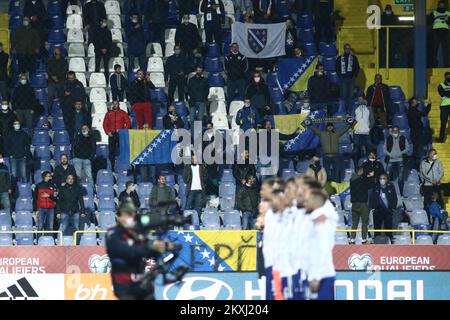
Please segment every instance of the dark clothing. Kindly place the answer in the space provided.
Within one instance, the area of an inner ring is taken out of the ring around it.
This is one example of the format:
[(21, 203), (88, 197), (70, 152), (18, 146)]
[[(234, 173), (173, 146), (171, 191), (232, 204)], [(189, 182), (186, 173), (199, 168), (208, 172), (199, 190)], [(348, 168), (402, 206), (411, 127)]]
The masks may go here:
[(165, 0), (149, 0), (147, 6), (145, 13), (145, 18), (151, 23), (165, 23), (168, 17), (169, 11), (169, 2)]
[(37, 103), (36, 97), (33, 89), (28, 82), (26, 85), (20, 85), (14, 89), (12, 96), (11, 102), (13, 111), (22, 110), (34, 110), (34, 108)]
[(192, 13), (197, 11), (197, 9), (198, 5), (196, 4), (195, 0), (176, 0), (176, 4), (179, 12), (179, 16), (182, 17), (183, 15), (187, 15), (192, 14)]
[[(254, 12), (254, 22), (256, 23), (260, 23), (269, 22), (270, 18), (272, 15), (274, 11), (274, 1), (272, 0), (252, 0)], [(270, 12), (269, 16), (266, 20), (265, 15), (269, 12)]]
[(32, 0), (28, 0), (25, 4), (24, 6), (23, 13), (24, 17), (30, 17), (34, 16), (38, 17), (38, 20), (42, 22), (47, 18), (47, 13), (46, 9), (42, 0), (38, 0), (33, 4)]
[(370, 172), (374, 172), (374, 179), (377, 180), (381, 174), (385, 173), (383, 166), (378, 160), (372, 161), (374, 162), (366, 160), (362, 165), (364, 175), (368, 175)]
[(110, 78), (109, 83), (110, 84), (113, 101), (123, 101), (123, 94), (128, 88), (128, 82), (124, 76), (125, 75), (121, 74), (113, 73)]
[(251, 98), (251, 106), (256, 112), (257, 120), (257, 124), (261, 124), (265, 116), (271, 114), (271, 109), (267, 110), (266, 107), (271, 105), (270, 94), (268, 86), (264, 83), (261, 78), (261, 82), (257, 85), (254, 81), (248, 86), (245, 93), (245, 97)]
[(92, 28), (96, 28), (102, 20), (108, 19), (107, 18), (105, 7), (103, 2), (99, 1), (91, 1), (89, 2), (88, 2), (84, 5), (83, 10), (84, 26), (88, 26), (88, 25)]
[(386, 84), (381, 84), (381, 95), (382, 93), (381, 105), (375, 101), (375, 94), (377, 86), (376, 84), (372, 84), (367, 90), (367, 95), (366, 93), (368, 104), (368, 106), (370, 106), (374, 109), (382, 109), (380, 110), (386, 112), (392, 116), (393, 112), (391, 106), (391, 100), (389, 86), (385, 85)]
[(38, 49), (41, 47), (41, 40), (38, 32), (36, 29), (29, 27), (21, 26), (12, 33), (10, 39), (11, 49), (16, 51), (17, 54), (32, 55), (36, 54)]
[[(11, 110), (7, 110), (9, 111), (5, 113), (4, 112), (0, 112), (0, 134), (3, 138), (4, 137), (6, 136), (8, 132), (13, 130), (13, 124), (16, 119), (17, 121), (17, 117)], [(6, 140), (2, 143), (6, 144)]]
[(140, 202), (139, 197), (136, 191), (132, 191), (128, 194), (125, 189), (124, 191), (121, 192), (118, 199), (119, 200), (119, 204), (121, 204), (125, 202), (132, 202), (136, 209), (140, 208)]
[(166, 81), (171, 80), (178, 77), (178, 76), (182, 76), (185, 77), (189, 72), (189, 64), (187, 58), (186, 60), (186, 56), (181, 54), (177, 55), (174, 54), (167, 59), (165, 69), (165, 79)]
[(64, 119), (65, 127), (70, 137), (71, 141), (76, 134), (81, 131), (81, 125), (88, 125), (88, 127), (91, 127), (92, 119), (91, 115), (84, 106), (78, 113), (74, 107), (68, 109), (64, 115)]
[[(203, 1), (200, 8), (200, 12), (204, 14), (205, 22), (205, 23), (210, 22), (219, 23), (220, 25), (221, 20), (224, 18), (225, 12), (224, 6), (222, 0), (206, 0), (204, 1)], [(218, 9), (213, 9), (212, 5), (217, 5)]]
[(248, 69), (248, 61), (246, 57), (240, 53), (234, 54), (235, 53), (231, 53), (225, 57), (225, 69), (227, 73), (227, 80), (235, 81), (236, 80), (242, 79), (246, 79), (246, 73)]
[(144, 12), (145, 8), (145, 0), (125, 0), (123, 4), (123, 14), (124, 14), (129, 16), (134, 13), (139, 13)]
[[(68, 62), (62, 57), (61, 56), (58, 60), (54, 57), (53, 57), (48, 60), (47, 70), (48, 76), (48, 81), (51, 83), (62, 83), (65, 79), (66, 75), (68, 71)], [(52, 78), (54, 75), (57, 79), (57, 81), (53, 80)]]
[(233, 164), (232, 169), (233, 177), (235, 178), (237, 186), (238, 185), (242, 185), (242, 180), (246, 180), (247, 176), (252, 176), (256, 178), (256, 168), (254, 164)]
[(316, 73), (308, 80), (308, 96), (310, 100), (310, 103), (314, 104), (319, 103), (327, 103), (329, 100), (330, 82), (325, 74), (321, 76)]
[(58, 198), (57, 211), (67, 214), (70, 213), (84, 213), (84, 205), (82, 193), (80, 186), (75, 183), (71, 185), (67, 184), (61, 187), (59, 191)]
[(157, 211), (161, 213), (169, 213), (170, 209), (171, 209), (172, 205), (166, 204), (175, 201), (174, 193), (171, 187), (167, 185), (162, 186), (158, 184), (152, 188), (150, 195), (149, 200), (150, 209)]
[(5, 146), (6, 155), (15, 159), (25, 158), (29, 154), (30, 150), (30, 137), (25, 131), (21, 130), (15, 131), (17, 130), (10, 130), (6, 137)]
[(413, 146), (413, 155), (416, 160), (417, 166), (422, 159), (422, 155), (423, 149), (422, 147), (425, 143), (425, 132), (423, 123), (422, 118), (427, 116), (431, 110), (431, 104), (426, 106), (424, 112), (420, 111), (418, 108), (414, 108), (410, 107), (407, 112), (408, 121), (410, 129), (410, 133)]
[[(45, 182), (43, 181), (35, 186), (33, 200), (33, 209), (51, 209), (56, 207), (57, 196), (53, 194), (58, 191), (57, 186), (52, 182)], [(44, 197), (43, 194), (46, 193), (50, 196), (48, 197)]]
[(367, 205), (369, 198), (369, 190), (373, 188), (374, 186), (374, 180), (366, 177), (364, 176), (355, 176), (351, 179), (350, 184), (350, 188), (351, 202), (354, 203), (366, 203)]
[(130, 89), (129, 95), (129, 99), (128, 99), (132, 105), (139, 102), (149, 102), (151, 101), (149, 89), (155, 89), (154, 85), (151, 81), (135, 79), (132, 83)]
[(198, 77), (196, 74), (195, 76), (190, 78), (188, 82), (188, 91), (189, 101), (190, 103), (203, 102), (203, 103), (207, 102), (209, 93), (209, 85), (207, 80), (204, 76)]
[(93, 160), (95, 156), (96, 152), (96, 144), (95, 137), (92, 135), (88, 135), (87, 137), (83, 136), (80, 132), (75, 137), (74, 142), (72, 146), (73, 157), (75, 158), (82, 159), (86, 159)]
[(8, 167), (3, 163), (0, 163), (0, 193), (9, 192), (7, 191), (11, 190), (11, 179)]
[[(86, 92), (84, 87), (82, 83), (79, 81), (75, 79), (74, 81), (66, 81), (64, 87), (64, 97), (63, 104), (67, 106), (73, 105), (75, 101), (80, 101), (85, 102), (86, 100)], [(68, 95), (65, 94), (67, 91)]]
[[(136, 23), (134, 23), (128, 19), (125, 24), (125, 33), (127, 38), (128, 50), (128, 55), (132, 54), (133, 55), (140, 55), (145, 53), (146, 47), (146, 39), (143, 26), (141, 19)], [(136, 28), (139, 23), (140, 27)]]
[(311, 130), (320, 137), (323, 153), (326, 155), (335, 155), (339, 153), (339, 138), (347, 132), (350, 128), (350, 126), (344, 127), (336, 131), (332, 131), (330, 132), (326, 130), (325, 131), (321, 131), (313, 126), (310, 126)]
[(258, 213), (258, 206), (260, 202), (259, 190), (253, 186), (251, 187), (245, 185), (239, 190), (238, 194), (238, 198), (237, 201), (239, 208), (240, 211), (244, 213), (244, 212), (248, 212), (252, 213), (254, 217), (256, 217)]
[(8, 69), (9, 56), (6, 52), (2, 51), (0, 53), (0, 82), (4, 81), (7, 82), (9, 78), (8, 77), (8, 73), (7, 69)]
[[(185, 165), (183, 171), (183, 179), (186, 185), (186, 191), (187, 193), (191, 191), (192, 179), (192, 165)], [(203, 191), (205, 187), (206, 177), (206, 169), (204, 165), (198, 165), (201, 167), (199, 169), (200, 181), (202, 189)]]
[(191, 53), (195, 49), (200, 47), (202, 42), (197, 26), (191, 23), (184, 25), (186, 24), (181, 24), (177, 27), (175, 35), (175, 44), (180, 45), (181, 49), (187, 52)]
[[(370, 202), (372, 209), (381, 209), (392, 210), (396, 209), (398, 204), (398, 200), (395, 188), (393, 184), (387, 183), (385, 188), (381, 188), (378, 184), (372, 191)], [(387, 205), (384, 203), (383, 199), (386, 199)]]
[[(355, 79), (358, 75), (360, 68), (359, 61), (357, 57), (358, 56), (352, 55), (353, 59), (353, 65), (351, 69), (352, 69), (350, 72), (349, 67), (349, 59), (350, 55), (344, 53), (344, 54), (338, 57), (336, 61), (336, 71), (340, 79)], [(344, 58), (345, 66), (344, 64), (345, 69), (345, 73), (342, 72), (342, 57)]]
[(163, 126), (165, 130), (177, 129), (184, 128), (184, 122), (182, 118), (178, 116), (175, 117), (177, 117), (175, 121), (172, 121), (172, 120), (169, 114), (166, 114), (163, 118)]
[(60, 164), (55, 167), (53, 175), (53, 182), (59, 187), (64, 183), (66, 183), (66, 180), (68, 175), (72, 175), (74, 178), (75, 182), (77, 181), (77, 177), (76, 172), (74, 166), (73, 166), (69, 164), (68, 163), (67, 168), (65, 168)]

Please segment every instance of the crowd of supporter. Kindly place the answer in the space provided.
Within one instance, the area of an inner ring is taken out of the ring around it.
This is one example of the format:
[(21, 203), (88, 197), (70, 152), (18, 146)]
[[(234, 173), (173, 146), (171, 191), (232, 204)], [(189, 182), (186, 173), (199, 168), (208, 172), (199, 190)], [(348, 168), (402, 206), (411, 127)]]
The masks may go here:
[[(194, 155), (190, 164), (184, 166), (166, 165), (123, 165), (117, 161), (119, 154), (119, 129), (161, 129), (193, 128), (194, 121), (202, 121), (203, 130), (271, 130), (274, 124), (266, 116), (322, 110), (331, 118), (351, 116), (356, 120), (351, 125), (339, 120), (327, 122), (325, 131), (314, 124), (309, 126), (320, 139), (321, 149), (290, 153), (280, 149), (280, 175), (285, 178), (292, 175), (305, 174), (316, 179), (324, 186), (328, 182), (341, 183), (350, 182), (350, 196), (353, 209), (347, 221), (355, 230), (362, 219), (362, 241), (366, 243), (369, 212), (372, 208), (375, 229), (390, 229), (408, 218), (400, 198), (420, 195), (405, 192), (414, 176), (421, 181), (425, 207), (432, 223), (431, 210), (444, 209), (440, 185), (444, 172), (435, 150), (431, 148), (431, 132), (426, 118), (432, 107), (413, 97), (406, 102), (400, 87), (388, 86), (378, 73), (366, 92), (354, 84), (362, 69), (351, 44), (344, 44), (341, 55), (337, 56), (333, 1), (219, 0), (136, 0), (114, 1), (50, 0), (46, 6), (42, 0), (26, 0), (9, 10), (17, 23), (10, 23), (11, 49), (8, 56), (0, 43), (0, 94), (2, 99), (0, 117), (0, 190), (3, 210), (16, 212), (21, 197), (19, 184), (34, 185), (32, 210), (36, 212), (38, 230), (59, 230), (70, 234), (69, 225), (76, 229), (96, 222), (95, 211), (114, 209), (114, 194), (118, 195), (118, 201), (132, 201), (136, 206), (173, 214), (179, 209), (194, 210), (200, 215), (204, 207), (225, 210), (239, 210), (242, 214), (242, 228), (254, 229), (261, 182), (269, 176), (262, 176), (259, 164), (250, 162), (248, 151), (236, 156), (246, 159), (245, 163), (230, 166), (201, 164)], [(231, 42), (230, 25), (235, 21), (250, 23), (286, 22), (286, 57), (252, 60), (240, 53), (239, 45)], [(276, 67), (279, 58), (299, 58), (319, 55), (315, 73), (309, 78), (306, 92), (289, 92), (277, 100)], [(447, 74), (439, 93), (448, 100), (450, 80)], [(224, 108), (225, 118), (216, 117), (215, 108)], [(290, 135), (280, 135), (280, 140), (289, 140), (297, 136), (295, 132)], [(86, 51), (91, 59), (87, 73), (85, 63)], [(441, 141), (445, 140), (446, 121), (441, 129)], [(95, 95), (97, 88), (104, 97), (100, 99)], [(93, 122), (100, 113), (101, 125)], [(307, 42), (305, 37), (312, 32), (313, 38)], [(331, 56), (323, 54), (327, 49), (334, 52)], [(398, 208), (400, 217), (392, 222)], [(117, 190), (113, 190), (114, 177), (117, 182)], [(6, 70), (10, 59), (12, 72)], [(93, 203), (95, 189), (98, 201)], [(168, 205), (177, 199), (179, 205)], [(104, 112), (96, 112), (103, 105)]]

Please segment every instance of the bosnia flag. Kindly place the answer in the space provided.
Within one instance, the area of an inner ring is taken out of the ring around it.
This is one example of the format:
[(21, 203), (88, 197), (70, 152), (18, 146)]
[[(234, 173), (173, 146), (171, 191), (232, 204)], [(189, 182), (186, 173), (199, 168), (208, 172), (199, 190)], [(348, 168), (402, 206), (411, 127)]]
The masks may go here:
[[(279, 130), (280, 133), (285, 134), (291, 134), (299, 129), (299, 133), (295, 138), (281, 143), (284, 143), (283, 148), (285, 152), (295, 152), (317, 148), (320, 144), (320, 139), (311, 129), (303, 125), (304, 120), (308, 119), (312, 120), (326, 117), (326, 111), (315, 111), (313, 112), (289, 115), (280, 115), (268, 116), (267, 118), (272, 121), (273, 127)], [(325, 127), (325, 122), (314, 125), (322, 131)]]
[(172, 141), (171, 138), (173, 130), (131, 130), (123, 129), (119, 131), (119, 149), (120, 153), (119, 158), (119, 162), (123, 164), (163, 164), (172, 163), (171, 155), (173, 148), (176, 148), (177, 141)]
[(289, 90), (295, 92), (307, 91), (308, 79), (314, 74), (316, 66), (318, 62), (318, 56), (312, 56), (310, 57), (305, 57), (287, 58), (279, 59), (278, 64), (278, 69), (277, 73), (279, 85), (282, 92)]

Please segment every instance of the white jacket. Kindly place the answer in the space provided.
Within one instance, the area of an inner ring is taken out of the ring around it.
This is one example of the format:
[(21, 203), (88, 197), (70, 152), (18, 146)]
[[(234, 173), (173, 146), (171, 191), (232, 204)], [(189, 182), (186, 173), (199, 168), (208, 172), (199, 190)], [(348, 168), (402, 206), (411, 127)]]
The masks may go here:
[(374, 118), (372, 108), (365, 105), (360, 105), (354, 110), (353, 115), (358, 124), (355, 127), (354, 132), (355, 134), (368, 135), (374, 123)]

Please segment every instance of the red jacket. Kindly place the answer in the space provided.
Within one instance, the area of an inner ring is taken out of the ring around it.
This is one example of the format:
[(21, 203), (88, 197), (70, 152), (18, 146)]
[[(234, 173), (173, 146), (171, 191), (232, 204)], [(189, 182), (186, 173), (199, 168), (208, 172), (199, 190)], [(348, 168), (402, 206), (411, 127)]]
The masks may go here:
[[(50, 209), (55, 208), (56, 204), (56, 200), (57, 200), (54, 194), (57, 190), (57, 189), (56, 185), (51, 182), (42, 182), (38, 184), (37, 184), (35, 188), (34, 207), (37, 209)], [(47, 198), (42, 197), (43, 192), (44, 193), (48, 193), (50, 197), (45, 197)]]
[(127, 129), (131, 128), (131, 121), (128, 115), (125, 111), (118, 109), (120, 110), (114, 111), (110, 111), (106, 113), (103, 124), (103, 127), (106, 134), (114, 133), (118, 131), (120, 129)]

